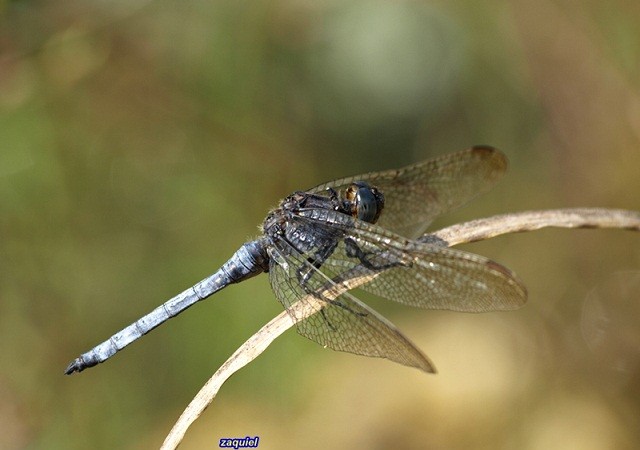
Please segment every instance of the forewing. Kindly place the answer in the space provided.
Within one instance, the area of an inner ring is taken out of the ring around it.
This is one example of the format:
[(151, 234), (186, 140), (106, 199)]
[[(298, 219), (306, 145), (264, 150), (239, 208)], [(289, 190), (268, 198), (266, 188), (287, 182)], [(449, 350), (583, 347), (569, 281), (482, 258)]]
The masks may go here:
[(365, 181), (379, 189), (385, 195), (385, 206), (377, 225), (404, 236), (414, 239), (422, 234), (435, 217), (461, 206), (476, 196), (490, 189), (506, 171), (508, 162), (504, 154), (495, 148), (484, 146), (477, 146), (460, 152), (448, 154), (399, 169), (375, 172), (343, 178), (319, 185), (308, 191), (314, 193), (321, 193), (329, 187), (341, 192), (354, 181)]
[[(480, 312), (517, 309), (526, 303), (527, 295), (526, 288), (514, 273), (505, 267), (485, 257), (436, 245), (411, 241), (374, 225), (354, 219), (345, 220), (339, 212), (315, 210), (302, 211), (296, 220), (307, 221), (311, 227), (319, 221), (328, 221), (345, 232), (348, 240), (342, 240), (334, 252), (323, 264), (323, 270), (330, 274), (339, 274), (365, 264), (379, 272), (375, 278), (360, 287), (369, 292), (400, 303), (422, 308), (472, 312)], [(356, 246), (360, 254), (356, 257)]]
[[(427, 357), (391, 323), (382, 316), (347, 292), (332, 298), (330, 291), (354, 278), (372, 275), (366, 268), (356, 268), (342, 277), (329, 278), (307, 261), (307, 257), (299, 253), (285, 242), (280, 240), (274, 242), (269, 269), (270, 281), (275, 295), (294, 319), (298, 319), (295, 306), (296, 302), (312, 303), (316, 304), (319, 299), (322, 310), (296, 323), (298, 333), (324, 346), (335, 350), (373, 357), (382, 357), (407, 366), (415, 367), (427, 372), (436, 372)], [(313, 272), (304, 285), (300, 284), (297, 274), (298, 269), (309, 270)]]

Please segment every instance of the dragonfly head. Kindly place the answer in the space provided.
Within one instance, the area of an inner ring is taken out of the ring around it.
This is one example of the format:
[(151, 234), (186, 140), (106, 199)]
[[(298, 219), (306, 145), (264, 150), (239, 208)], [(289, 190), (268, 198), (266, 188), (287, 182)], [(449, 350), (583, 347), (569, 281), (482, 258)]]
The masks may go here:
[(376, 223), (384, 207), (384, 195), (376, 188), (363, 181), (355, 181), (346, 189), (344, 199), (344, 205), (349, 214), (359, 219), (369, 223)]

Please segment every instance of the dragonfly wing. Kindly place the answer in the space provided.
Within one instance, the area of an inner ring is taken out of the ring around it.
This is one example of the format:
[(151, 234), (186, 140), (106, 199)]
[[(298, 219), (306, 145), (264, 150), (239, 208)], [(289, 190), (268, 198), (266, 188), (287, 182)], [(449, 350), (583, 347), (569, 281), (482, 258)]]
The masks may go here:
[[(301, 254), (282, 239), (274, 243), (269, 272), (271, 285), (276, 296), (295, 321), (299, 319), (295, 303), (300, 302), (309, 304), (311, 308), (318, 309), (310, 303), (321, 304), (321, 309), (314, 314), (297, 322), (298, 333), (326, 347), (341, 351), (367, 356), (386, 358), (398, 363), (432, 373), (436, 371), (425, 355), (390, 322), (378, 313), (344, 290), (347, 282), (355, 278), (369, 276), (370, 272), (363, 267), (354, 270), (347, 276), (329, 278), (307, 261), (307, 257)], [(300, 269), (314, 272), (302, 285), (297, 274)], [(332, 289), (343, 292), (333, 298)]]
[(323, 271), (331, 276), (349, 271), (359, 266), (368, 265), (370, 269), (379, 269), (376, 277), (360, 287), (365, 290), (385, 298), (415, 307), (471, 312), (480, 312), (516, 309), (525, 304), (527, 297), (526, 288), (516, 275), (507, 268), (483, 256), (435, 245), (409, 240), (374, 225), (351, 218), (342, 221), (344, 215), (338, 216), (339, 212), (316, 214), (312, 211), (302, 211), (296, 220), (309, 221), (309, 226), (313, 226), (318, 217), (326, 217), (336, 227), (342, 229), (347, 237), (341, 240), (335, 250), (323, 263)]
[(435, 217), (461, 206), (478, 195), (489, 190), (502, 176), (506, 171), (508, 163), (505, 155), (497, 149), (486, 146), (477, 146), (460, 152), (448, 154), (399, 169), (368, 173), (335, 180), (312, 188), (309, 192), (319, 194), (330, 188), (343, 192), (353, 181), (365, 181), (379, 189), (385, 195), (385, 206), (378, 223), (381, 227), (410, 238), (416, 238), (422, 234)]

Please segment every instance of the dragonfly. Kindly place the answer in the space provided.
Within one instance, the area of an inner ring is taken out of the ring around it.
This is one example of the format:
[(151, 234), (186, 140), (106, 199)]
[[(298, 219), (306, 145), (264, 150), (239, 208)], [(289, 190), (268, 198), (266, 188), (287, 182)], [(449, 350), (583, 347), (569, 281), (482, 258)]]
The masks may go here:
[[(466, 312), (482, 312), (517, 309), (527, 301), (527, 290), (515, 273), (500, 264), (482, 256), (448, 247), (446, 242), (424, 233), (435, 217), (461, 206), (492, 187), (507, 170), (507, 158), (502, 152), (490, 146), (475, 146), (465, 150), (426, 160), (403, 168), (362, 174), (324, 183), (306, 191), (297, 191), (284, 199), (264, 220), (261, 236), (243, 244), (217, 272), (179, 294), (71, 362), (64, 373), (71, 374), (99, 364), (172, 317), (231, 284), (242, 282), (263, 272), (267, 273), (275, 296), (294, 319), (298, 333), (325, 347), (354, 354), (383, 358), (428, 372), (436, 372), (433, 363), (395, 325), (359, 299), (347, 288), (335, 295), (327, 294), (348, 277), (367, 275), (366, 282), (356, 287), (380, 297), (413, 307)], [(300, 302), (315, 302), (321, 306), (309, 317), (301, 317), (294, 306)]]

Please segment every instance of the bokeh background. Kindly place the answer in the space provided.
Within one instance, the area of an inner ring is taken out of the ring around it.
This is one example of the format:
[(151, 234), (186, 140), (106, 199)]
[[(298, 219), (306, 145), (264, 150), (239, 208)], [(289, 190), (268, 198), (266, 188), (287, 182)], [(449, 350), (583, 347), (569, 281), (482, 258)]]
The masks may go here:
[[(529, 0), (472, 2), (355, 0), (189, 1), (54, 1), (4, 0), (0, 12), (0, 449), (155, 449), (202, 384), (243, 341), (281, 310), (264, 276), (227, 289), (154, 331), (107, 363), (69, 378), (62, 373), (69, 361), (167, 299), (216, 270), (243, 241), (254, 236), (267, 211), (288, 193), (337, 177), (394, 167), (482, 143), (501, 147), (512, 161), (509, 173), (492, 192), (438, 221), (437, 226), (512, 211), (580, 206), (640, 209), (640, 3), (631, 1), (571, 1)], [(215, 449), (221, 437), (260, 436), (261, 449), (631, 449), (640, 447), (640, 234), (617, 230), (548, 230), (502, 237), (462, 247), (493, 258), (516, 271), (529, 287), (530, 301), (521, 311), (478, 315), (416, 310), (371, 298), (369, 303), (389, 317), (432, 358), (440, 372), (433, 377), (392, 363), (328, 351), (290, 331), (224, 386), (217, 399), (189, 432), (181, 449)]]

